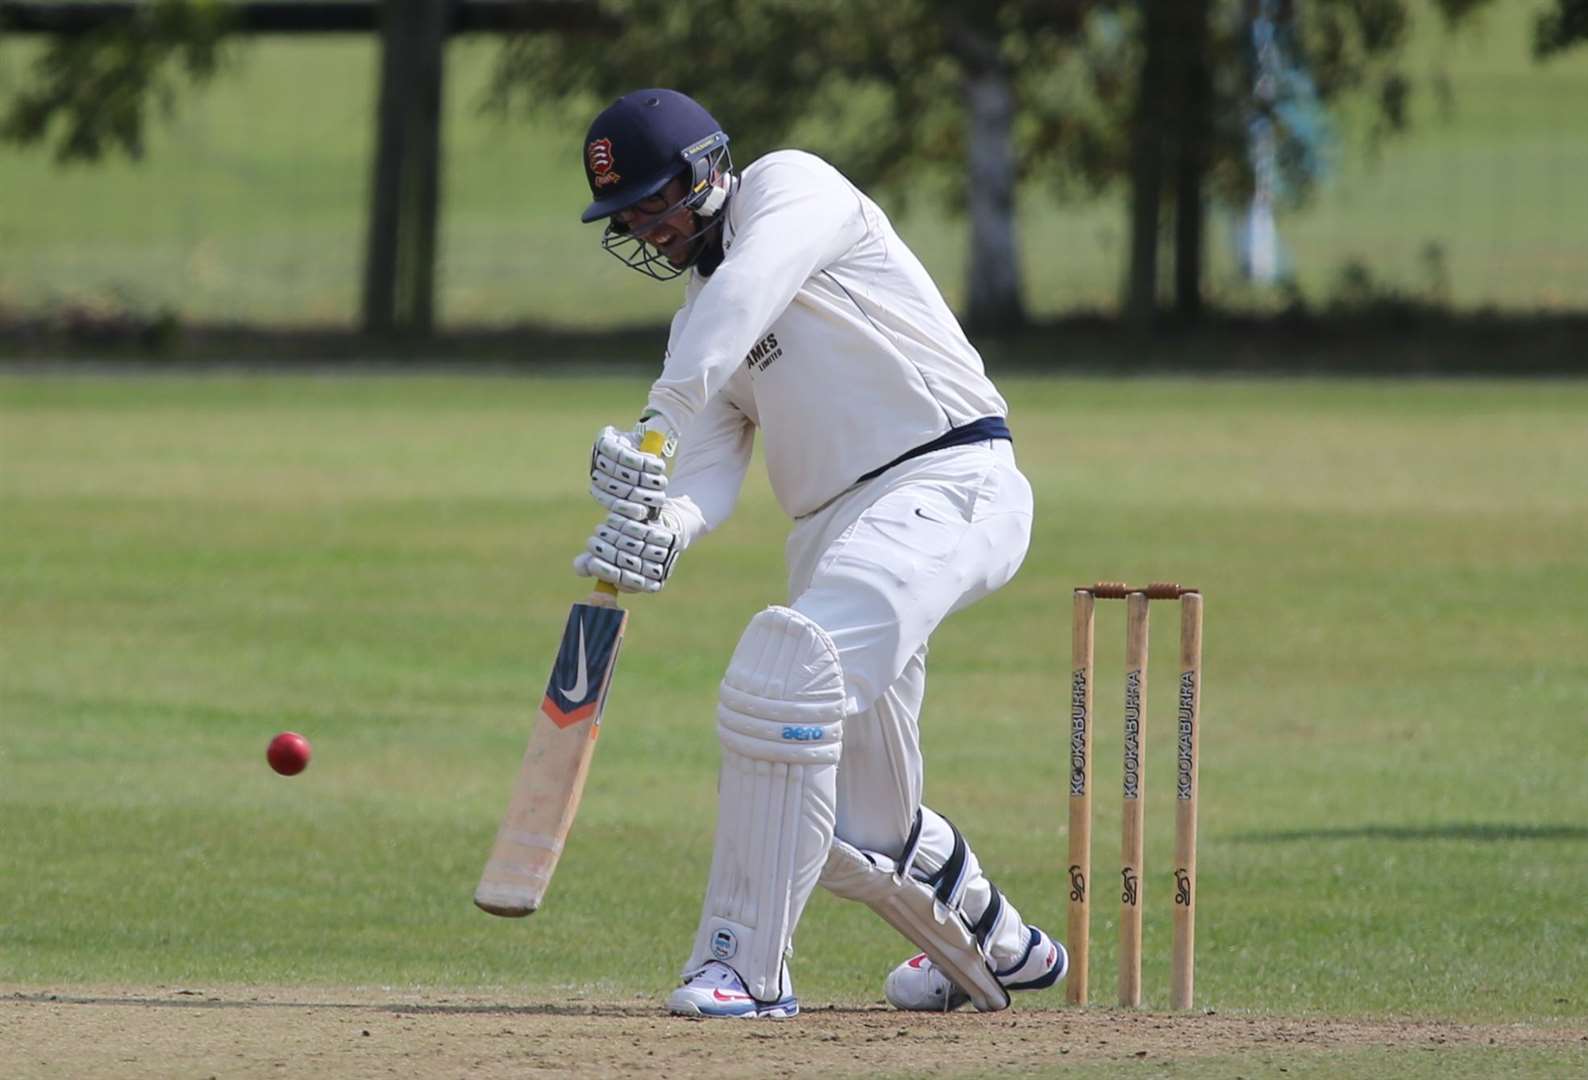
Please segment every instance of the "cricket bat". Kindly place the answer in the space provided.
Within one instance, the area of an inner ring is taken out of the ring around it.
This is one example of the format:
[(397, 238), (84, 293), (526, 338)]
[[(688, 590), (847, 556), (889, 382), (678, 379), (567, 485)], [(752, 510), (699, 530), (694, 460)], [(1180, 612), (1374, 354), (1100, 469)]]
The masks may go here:
[[(617, 606), (617, 589), (603, 581), (585, 602), (573, 604), (508, 805), (474, 895), (474, 903), (488, 913), (508, 917), (525, 917), (540, 908), (578, 809), (600, 727), (604, 704), (626, 627), (627, 612)], [(659, 453), (665, 437), (659, 432), (650, 432), (641, 447), (648, 452)]]

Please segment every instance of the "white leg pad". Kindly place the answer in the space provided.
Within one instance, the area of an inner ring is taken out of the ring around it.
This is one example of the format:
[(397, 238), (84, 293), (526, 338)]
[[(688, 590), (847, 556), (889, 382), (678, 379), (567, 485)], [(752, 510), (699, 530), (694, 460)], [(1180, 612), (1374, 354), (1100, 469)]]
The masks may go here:
[(751, 996), (763, 1001), (779, 998), (783, 985), (783, 966), (796, 924), (826, 862), (836, 819), (836, 774), (840, 753), (845, 691), (837, 650), (820, 626), (790, 608), (772, 607), (754, 616), (741, 638), (720, 688), (718, 731), (722, 749), (717, 833), (708, 890), (686, 976), (713, 959), (727, 964), (741, 976)]
[(958, 891), (946, 904), (933, 886), (916, 878), (885, 855), (863, 851), (835, 837), (820, 880), (833, 894), (865, 903), (926, 954), (965, 993), (979, 1011), (997, 1011), (1009, 1006), (1009, 994), (997, 978), (974, 928), (967, 921), (960, 907)]

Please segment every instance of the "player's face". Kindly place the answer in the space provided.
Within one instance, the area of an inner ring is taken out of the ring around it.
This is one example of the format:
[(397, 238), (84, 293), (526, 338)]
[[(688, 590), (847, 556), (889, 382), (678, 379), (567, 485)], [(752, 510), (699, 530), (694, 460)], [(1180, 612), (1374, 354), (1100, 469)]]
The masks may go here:
[(698, 230), (694, 212), (681, 204), (688, 192), (688, 185), (684, 178), (676, 177), (659, 193), (613, 215), (631, 233), (658, 249), (675, 266), (682, 266), (690, 255), (690, 244)]

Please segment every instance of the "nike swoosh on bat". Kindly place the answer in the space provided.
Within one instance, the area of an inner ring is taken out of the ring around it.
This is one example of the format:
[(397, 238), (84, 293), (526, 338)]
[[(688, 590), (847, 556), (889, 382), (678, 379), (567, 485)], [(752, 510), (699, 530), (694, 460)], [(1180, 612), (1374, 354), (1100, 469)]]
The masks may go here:
[(584, 625), (581, 618), (579, 629), (578, 660), (577, 677), (572, 688), (559, 688), (560, 692), (570, 701), (576, 703), (582, 700), (587, 695), (588, 687), (587, 666)]

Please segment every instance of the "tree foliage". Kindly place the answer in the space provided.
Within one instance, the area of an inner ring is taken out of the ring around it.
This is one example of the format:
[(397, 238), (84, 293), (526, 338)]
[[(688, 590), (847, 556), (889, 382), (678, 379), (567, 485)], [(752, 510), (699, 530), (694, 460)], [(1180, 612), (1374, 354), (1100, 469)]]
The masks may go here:
[[(509, 41), (495, 70), (493, 102), (500, 107), (550, 108), (564, 123), (582, 125), (613, 96), (641, 86), (667, 85), (706, 102), (749, 156), (792, 142), (824, 155), (863, 186), (888, 190), (897, 200), (930, 186), (962, 205), (965, 144), (964, 81), (991, 49), (1012, 75), (1018, 114), (1014, 135), (1017, 177), (1050, 183), (1062, 192), (1096, 191), (1129, 177), (1132, 127), (1143, 114), (1135, 76), (1144, 52), (1140, 5), (1132, 0), (898, 0), (888, 3), (816, 0), (600, 0), (601, 9), (625, 29), (608, 37), (525, 36)], [(1400, 59), (1414, 20), (1409, 0), (1276, 0), (1280, 18), (1291, 31), (1295, 65), (1316, 108), (1309, 111), (1293, 96), (1265, 104), (1254, 99), (1250, 25), (1258, 0), (1215, 0), (1202, 49), (1211, 81), (1209, 114), (1202, 128), (1211, 196), (1240, 201), (1252, 190), (1246, 138), (1254, 110), (1271, 108), (1280, 139), (1286, 191), (1300, 201), (1325, 169), (1326, 110), (1349, 97), (1373, 101), (1381, 135), (1405, 129), (1412, 85)], [(1452, 25), (1494, 0), (1433, 0), (1437, 12)], [(1588, 0), (1557, 0), (1568, 7)]]
[(1556, 10), (1539, 14), (1535, 27), (1534, 55), (1541, 60), (1580, 43), (1588, 42), (1588, 0), (1556, 0)]
[(81, 35), (55, 38), (35, 61), (30, 76), (0, 114), (0, 139), (20, 144), (51, 143), (58, 162), (94, 162), (117, 151), (137, 160), (144, 153), (147, 116), (152, 107), (169, 113), (185, 83), (202, 85), (215, 74), (222, 60), (222, 42), (229, 20), (220, 0), (153, 0), (127, 18), (108, 22)]
[(1021, 113), (1016, 134), (1017, 166), (1022, 176), (1063, 164), (1070, 175), (1101, 183), (1117, 165), (1117, 136), (1081, 98), (1089, 78), (1078, 69), (1103, 55), (1081, 47), (1086, 14), (1101, 5), (1090, 0), (896, 0), (887, 4), (833, 0), (602, 0), (601, 9), (625, 27), (619, 36), (600, 38), (521, 37), (505, 47), (494, 78), (497, 105), (554, 106), (563, 120), (583, 125), (603, 103), (626, 91), (645, 86), (670, 86), (695, 96), (709, 107), (733, 137), (742, 159), (794, 142), (831, 159), (859, 184), (905, 196), (924, 173), (945, 179), (941, 191), (957, 197), (962, 193), (965, 140), (964, 80), (982, 65), (1001, 62), (1014, 74)]

